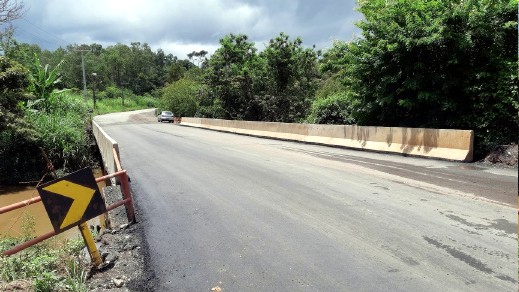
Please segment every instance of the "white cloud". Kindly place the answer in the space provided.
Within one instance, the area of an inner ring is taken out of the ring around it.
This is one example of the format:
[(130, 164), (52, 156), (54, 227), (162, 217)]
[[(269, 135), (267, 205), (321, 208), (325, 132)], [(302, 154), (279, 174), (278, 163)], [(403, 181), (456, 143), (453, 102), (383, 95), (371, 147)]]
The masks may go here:
[(161, 47), (165, 52), (174, 54), (184, 59), (186, 52), (203, 49), (212, 52), (218, 47), (218, 39), (230, 33), (244, 33), (260, 47), (281, 32), (285, 32), (292, 37), (301, 36), (306, 46), (330, 43), (330, 38), (350, 39), (356, 30), (353, 22), (361, 17), (353, 9), (356, 0), (194, 0), (190, 1), (152, 0), (148, 1), (126, 0), (50, 0), (46, 1), (36, 0), (25, 0), (26, 5), (29, 9), (24, 21), (18, 21), (19, 30), (16, 36), (22, 41), (38, 43), (42, 47), (50, 49), (74, 43), (99, 43), (105, 46), (120, 43), (128, 44), (135, 41), (146, 42), (155, 50)]

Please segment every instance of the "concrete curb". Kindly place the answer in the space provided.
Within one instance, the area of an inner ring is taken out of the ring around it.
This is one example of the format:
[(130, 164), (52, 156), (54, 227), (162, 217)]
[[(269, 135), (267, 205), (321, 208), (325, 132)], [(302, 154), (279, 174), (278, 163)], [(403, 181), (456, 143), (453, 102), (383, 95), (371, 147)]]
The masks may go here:
[[(119, 153), (118, 144), (115, 140), (108, 135), (93, 119), (92, 121), (92, 130), (102, 157), (103, 164), (104, 170), (108, 173), (114, 173), (118, 170), (115, 162), (115, 160), (112, 149), (115, 149), (117, 153)], [(115, 178), (111, 178), (112, 184), (115, 184)]]

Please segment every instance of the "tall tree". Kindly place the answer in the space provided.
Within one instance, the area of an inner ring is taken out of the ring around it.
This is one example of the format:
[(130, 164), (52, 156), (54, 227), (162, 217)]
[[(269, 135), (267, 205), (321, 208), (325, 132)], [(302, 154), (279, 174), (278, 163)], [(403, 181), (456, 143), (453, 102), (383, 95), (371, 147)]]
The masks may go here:
[(204, 50), (200, 50), (202, 51), (194, 51), (190, 53), (187, 54), (188, 58), (193, 61), (193, 64), (196, 60), (196, 66), (199, 67), (203, 66), (207, 61), (206, 54), (207, 56), (208, 52)]
[(303, 47), (301, 38), (290, 39), (288, 35), (281, 33), (275, 38), (270, 40), (269, 44), (260, 56), (265, 59), (268, 84), (262, 99), (263, 111), (263, 119), (271, 121), (293, 122), (302, 120), (306, 116), (311, 103), (315, 95), (315, 91), (317, 87), (317, 79), (319, 75), (317, 63), (318, 53), (312, 48), (307, 48)]
[(16, 0), (0, 0), (0, 25), (4, 23), (10, 22), (17, 19), (21, 18), (25, 13), (25, 8), (24, 3)]
[(107, 72), (110, 77), (110, 82), (118, 87), (125, 85), (130, 81), (128, 72), (129, 68), (127, 67), (129, 63), (130, 49), (127, 45), (121, 44), (115, 44), (117, 45), (107, 47), (105, 54), (103, 54), (103, 60), (107, 67)]
[(235, 119), (257, 120), (260, 116), (258, 107), (254, 98), (255, 88), (260, 81), (261, 75), (256, 73), (261, 67), (261, 61), (256, 52), (256, 49), (253, 42), (249, 42), (247, 36), (242, 34), (236, 35), (230, 34), (220, 40), (221, 47), (214, 53), (209, 61), (206, 81), (210, 88), (212, 95), (220, 100), (223, 108), (226, 113), (226, 118)]
[(360, 103), (356, 113), (359, 123), (392, 126), (407, 126), (459, 128), (474, 129), (476, 133), (476, 142), (480, 150), (483, 144), (490, 147), (490, 136), (497, 143), (506, 143), (517, 139), (518, 126), (517, 111), (517, 70), (517, 1), (474, 0), (438, 1), (415, 0), (375, 1), (359, 0), (358, 10), (364, 14), (364, 20), (359, 22), (363, 37), (351, 43), (348, 49), (348, 65), (344, 71), (344, 82), (353, 89)]

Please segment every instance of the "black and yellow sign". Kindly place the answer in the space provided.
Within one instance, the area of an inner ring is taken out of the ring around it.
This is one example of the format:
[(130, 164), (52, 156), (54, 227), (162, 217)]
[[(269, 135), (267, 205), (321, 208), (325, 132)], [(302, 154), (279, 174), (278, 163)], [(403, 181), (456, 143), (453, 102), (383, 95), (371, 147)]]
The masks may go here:
[(50, 220), (56, 232), (66, 229), (66, 228), (86, 221), (106, 212), (106, 207), (94, 177), (90, 168), (85, 168), (61, 178), (45, 184), (37, 188)]

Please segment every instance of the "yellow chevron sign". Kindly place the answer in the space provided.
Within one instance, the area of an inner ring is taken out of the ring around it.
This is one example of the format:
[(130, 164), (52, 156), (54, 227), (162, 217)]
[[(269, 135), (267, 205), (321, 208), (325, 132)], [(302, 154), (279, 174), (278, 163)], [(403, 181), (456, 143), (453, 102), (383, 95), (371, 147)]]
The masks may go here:
[(106, 212), (106, 207), (94, 177), (90, 168), (86, 168), (49, 183), (43, 185), (37, 188), (50, 220), (56, 232), (68, 229), (67, 227), (73, 226), (86, 221), (99, 215)]

